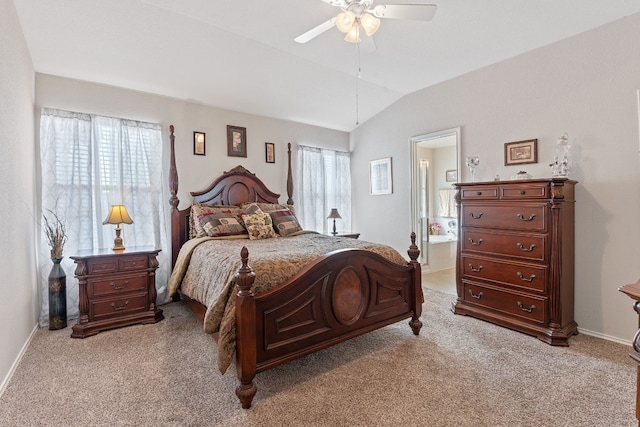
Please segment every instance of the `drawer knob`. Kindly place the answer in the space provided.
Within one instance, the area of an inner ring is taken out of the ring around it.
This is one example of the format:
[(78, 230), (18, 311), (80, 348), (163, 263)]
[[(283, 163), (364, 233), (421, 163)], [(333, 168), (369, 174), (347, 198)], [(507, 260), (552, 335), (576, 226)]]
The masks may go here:
[(120, 311), (125, 309), (129, 303), (129, 300), (127, 300), (124, 304), (120, 306), (116, 306), (115, 303), (111, 303), (112, 308), (116, 311)]
[(481, 212), (478, 214), (477, 215), (472, 212), (469, 213), (469, 214), (471, 218), (476, 219), (480, 219), (483, 215), (483, 213)]
[(518, 242), (517, 245), (517, 246), (521, 251), (526, 252), (532, 252), (536, 247), (536, 245), (535, 244), (531, 244), (529, 248), (525, 248), (524, 245)]
[(132, 263), (131, 263), (134, 268), (136, 265), (136, 261), (132, 261)]
[(522, 274), (521, 272), (517, 272), (517, 276), (523, 281), (528, 282), (532, 282), (536, 277), (536, 276), (532, 274), (529, 278), (525, 278)]
[(102, 264), (101, 267), (102, 270), (105, 270), (107, 266), (105, 265), (107, 264)]
[(481, 196), (482, 194), (482, 192), (481, 191), (477, 191), (476, 194), (477, 196)]
[(472, 239), (473, 238), (468, 238), (469, 243), (475, 246), (479, 246), (483, 241), (483, 240), (481, 237), (477, 242)]
[(478, 294), (474, 294), (472, 290), (470, 288), (469, 292), (472, 298), (478, 299), (482, 298), (483, 294), (483, 292), (481, 292)]
[(520, 220), (525, 221), (532, 221), (536, 216), (535, 214), (531, 214), (528, 218), (524, 217), (523, 215), (519, 213), (517, 216)]
[(524, 190), (520, 190), (519, 193), (521, 195), (525, 195), (526, 191)]
[(110, 285), (114, 290), (118, 290), (123, 289), (129, 284), (129, 281), (127, 280), (125, 280), (123, 284), (124, 285), (118, 286), (115, 282), (111, 282)]
[(474, 264), (469, 264), (469, 268), (470, 268), (472, 272), (476, 272), (477, 273), (482, 271), (483, 270), (483, 266), (481, 264), (478, 268), (474, 268), (473, 265)]
[(529, 308), (525, 308), (522, 302), (518, 301), (517, 304), (519, 308), (523, 311), (528, 312), (526, 313), (531, 313), (536, 307), (535, 305), (531, 305)]

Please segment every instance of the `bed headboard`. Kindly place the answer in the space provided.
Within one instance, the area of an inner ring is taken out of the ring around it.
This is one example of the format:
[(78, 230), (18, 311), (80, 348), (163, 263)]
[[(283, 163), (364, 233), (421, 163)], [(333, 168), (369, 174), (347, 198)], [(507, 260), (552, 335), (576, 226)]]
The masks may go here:
[[(210, 185), (204, 190), (191, 192), (192, 202), (210, 205), (238, 205), (247, 202), (279, 203), (280, 194), (273, 192), (255, 175), (240, 165), (214, 179)], [(175, 145), (174, 126), (170, 125), (170, 167), (169, 180), (171, 196), (169, 200), (171, 207), (171, 222), (172, 266), (174, 265), (181, 247), (189, 238), (190, 206), (182, 210), (178, 209), (179, 201), (177, 194), (179, 181), (175, 161)], [(287, 192), (288, 196), (287, 204), (292, 205), (293, 182), (291, 164), (291, 145), (289, 142), (288, 150)]]

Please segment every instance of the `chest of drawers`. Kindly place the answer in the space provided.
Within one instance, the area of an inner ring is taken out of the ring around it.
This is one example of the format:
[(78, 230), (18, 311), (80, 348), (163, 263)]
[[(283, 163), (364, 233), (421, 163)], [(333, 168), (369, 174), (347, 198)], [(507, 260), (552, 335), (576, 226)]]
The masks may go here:
[(459, 205), (459, 236), (456, 269), (457, 298), (453, 307), (454, 313), (472, 316), (537, 337), (548, 344), (567, 346), (569, 337), (577, 332), (577, 325), (574, 320), (574, 222), (575, 201), (574, 192), (576, 182), (565, 178), (552, 178), (521, 181), (503, 181), (480, 183), (456, 183), (457, 193), (456, 200)]
[(71, 257), (77, 264), (75, 274), (79, 281), (79, 319), (77, 324), (72, 327), (72, 338), (84, 338), (98, 333), (103, 330), (140, 323), (154, 323), (163, 319), (162, 310), (156, 307), (155, 272), (158, 266), (157, 256), (159, 250), (149, 247), (133, 247), (117, 253), (110, 249), (82, 251)]

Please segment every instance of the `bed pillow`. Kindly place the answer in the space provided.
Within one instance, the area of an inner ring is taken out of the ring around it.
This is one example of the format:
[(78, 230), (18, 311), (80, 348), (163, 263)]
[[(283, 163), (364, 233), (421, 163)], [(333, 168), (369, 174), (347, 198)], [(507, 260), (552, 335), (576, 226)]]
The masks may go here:
[(208, 236), (213, 237), (243, 235), (247, 235), (247, 231), (241, 222), (238, 216), (232, 213), (206, 213), (198, 217), (198, 221)]
[(202, 237), (208, 236), (199, 220), (199, 217), (206, 214), (221, 213), (238, 215), (241, 211), (239, 207), (218, 205), (205, 205), (196, 203), (191, 205), (189, 238)]
[(263, 212), (250, 214), (244, 214), (241, 218), (248, 232), (250, 240), (254, 240), (272, 238), (278, 237), (274, 230), (272, 221), (270, 215)]
[(284, 237), (295, 232), (303, 230), (294, 214), (288, 209), (282, 209), (269, 212), (272, 220), (274, 229), (280, 236)]
[(243, 209), (250, 205), (255, 205), (259, 207), (262, 211), (267, 213), (278, 210), (289, 209), (295, 216), (295, 211), (293, 205), (283, 204), (279, 204), (259, 202), (248, 202), (250, 203), (245, 203), (241, 205)]

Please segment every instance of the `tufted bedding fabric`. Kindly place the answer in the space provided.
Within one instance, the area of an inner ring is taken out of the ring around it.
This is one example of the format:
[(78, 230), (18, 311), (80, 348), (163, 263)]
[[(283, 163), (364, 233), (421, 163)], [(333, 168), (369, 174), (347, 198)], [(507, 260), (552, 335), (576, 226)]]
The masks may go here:
[(269, 289), (293, 276), (313, 260), (334, 250), (350, 248), (369, 250), (376, 253), (397, 264), (406, 265), (407, 261), (394, 249), (388, 246), (349, 238), (328, 236), (308, 231), (299, 231), (286, 237), (258, 240), (207, 237), (191, 239), (181, 249), (168, 285), (171, 296), (179, 287), (184, 294), (207, 307), (204, 322), (204, 330), (209, 333), (219, 332), (217, 357), (219, 370), (224, 374), (231, 363), (235, 347), (235, 288), (233, 279), (241, 264), (240, 253), (243, 246), (247, 246), (249, 253), (249, 263), (256, 275), (252, 290), (256, 293)]

